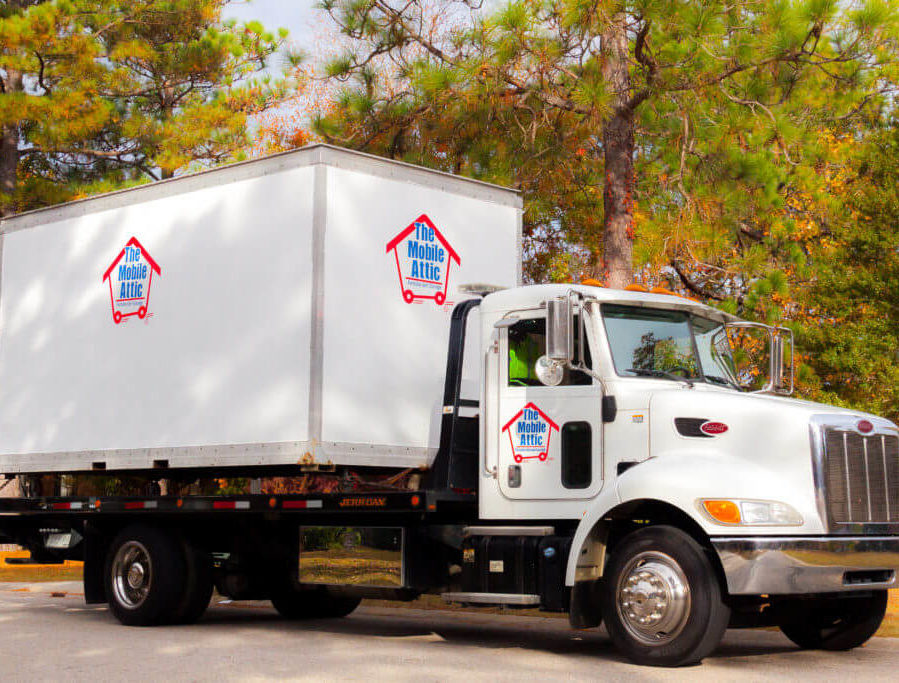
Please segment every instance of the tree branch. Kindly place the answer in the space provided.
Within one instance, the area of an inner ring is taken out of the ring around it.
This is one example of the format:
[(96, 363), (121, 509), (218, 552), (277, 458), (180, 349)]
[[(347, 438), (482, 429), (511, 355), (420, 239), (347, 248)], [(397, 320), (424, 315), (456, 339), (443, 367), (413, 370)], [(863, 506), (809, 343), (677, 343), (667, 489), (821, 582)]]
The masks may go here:
[(646, 80), (646, 87), (642, 89), (629, 99), (625, 105), (624, 109), (631, 112), (650, 96), (655, 82), (658, 70), (658, 66), (654, 59), (648, 54), (647, 40), (650, 29), (650, 21), (646, 19), (637, 34), (635, 41), (635, 46), (634, 55), (638, 63), (642, 64), (647, 69)]
[(38, 83), (45, 93), (51, 93), (51, 88), (45, 84), (44, 79), (45, 68), (45, 64), (44, 60), (40, 54), (35, 51), (34, 54), (37, 59), (39, 63), (38, 79)]
[(691, 292), (701, 297), (720, 301), (724, 301), (725, 297), (707, 292), (701, 287), (689, 278), (689, 277), (673, 257), (669, 263), (685, 287)]

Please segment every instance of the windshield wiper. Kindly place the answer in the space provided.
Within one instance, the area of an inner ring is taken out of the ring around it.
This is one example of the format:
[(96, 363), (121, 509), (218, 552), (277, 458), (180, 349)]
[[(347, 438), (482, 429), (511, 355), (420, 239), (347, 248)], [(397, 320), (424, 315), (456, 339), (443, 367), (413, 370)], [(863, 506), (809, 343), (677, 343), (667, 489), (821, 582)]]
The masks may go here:
[(704, 377), (707, 380), (716, 384), (732, 387), (738, 390), (741, 390), (739, 386), (734, 382), (724, 377), (709, 375), (705, 374)]
[(663, 378), (683, 382), (693, 389), (694, 384), (693, 381), (687, 378), (670, 372), (659, 370), (641, 369), (631, 368), (625, 371), (627, 371), (639, 376), (643, 376)]

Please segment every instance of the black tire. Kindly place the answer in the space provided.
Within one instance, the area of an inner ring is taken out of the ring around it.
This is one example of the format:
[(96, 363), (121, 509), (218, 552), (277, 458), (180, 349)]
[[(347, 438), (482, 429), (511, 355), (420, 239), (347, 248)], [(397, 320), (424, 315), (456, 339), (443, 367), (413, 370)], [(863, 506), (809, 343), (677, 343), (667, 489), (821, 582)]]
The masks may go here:
[(152, 626), (170, 622), (184, 592), (185, 578), (185, 561), (181, 546), (175, 536), (155, 527), (136, 525), (124, 529), (112, 542), (106, 560), (104, 576), (105, 589), (110, 611), (123, 624), (131, 626)]
[(669, 526), (653, 526), (633, 532), (620, 541), (612, 551), (602, 579), (602, 598), (603, 620), (616, 647), (635, 663), (656, 666), (676, 666), (697, 663), (717, 647), (728, 625), (731, 610), (723, 602), (721, 588), (714, 569), (704, 549), (691, 537), (679, 529)]
[(800, 648), (838, 651), (856, 648), (868, 641), (879, 629), (887, 608), (888, 593), (885, 589), (861, 596), (845, 596), (787, 603), (781, 607), (784, 614), (779, 625), (782, 632)]
[(301, 590), (282, 590), (273, 595), (271, 599), (273, 605), (282, 617), (293, 620), (312, 619), (341, 618), (351, 614), (359, 605), (362, 599), (343, 596), (336, 596), (322, 588)]
[(182, 596), (172, 615), (171, 623), (183, 625), (196, 623), (202, 616), (208, 607), (213, 593), (212, 561), (210, 555), (188, 539), (181, 538), (181, 547), (185, 562), (185, 583)]

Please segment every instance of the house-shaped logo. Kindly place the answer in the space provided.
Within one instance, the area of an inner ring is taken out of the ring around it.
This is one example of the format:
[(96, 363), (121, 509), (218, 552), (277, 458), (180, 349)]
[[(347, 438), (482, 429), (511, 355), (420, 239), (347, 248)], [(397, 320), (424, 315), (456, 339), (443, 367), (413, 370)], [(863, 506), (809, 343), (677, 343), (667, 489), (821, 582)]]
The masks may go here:
[(507, 422), (501, 431), (508, 433), (514, 461), (518, 463), (530, 459), (546, 460), (548, 456), (550, 440), (553, 430), (558, 432), (559, 428), (554, 421), (533, 403), (529, 402), (514, 416)]
[(148, 315), (150, 291), (154, 272), (161, 276), (160, 267), (134, 236), (132, 237), (111, 264), (103, 276), (103, 281), (108, 281), (113, 321), (118, 324), (132, 315), (142, 319)]
[(461, 265), (460, 257), (426, 214), (423, 214), (393, 238), (386, 246), (386, 253), (394, 252), (401, 293), (405, 302), (410, 304), (417, 300), (431, 299), (438, 305), (443, 305), (447, 294), (450, 268), (453, 261)]

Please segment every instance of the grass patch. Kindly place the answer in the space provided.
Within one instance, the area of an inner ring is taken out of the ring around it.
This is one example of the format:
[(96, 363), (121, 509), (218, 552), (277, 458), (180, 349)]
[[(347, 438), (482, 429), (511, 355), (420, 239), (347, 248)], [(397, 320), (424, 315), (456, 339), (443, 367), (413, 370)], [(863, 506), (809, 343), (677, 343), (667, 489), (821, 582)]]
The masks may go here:
[(890, 637), (899, 638), (899, 590), (891, 590), (889, 593), (889, 599), (886, 616), (881, 627), (876, 635), (882, 637)]
[(11, 568), (5, 565), (0, 567), (0, 582), (44, 582), (67, 581), (82, 581), (82, 567), (66, 565), (41, 565)]
[(60, 581), (81, 581), (83, 573), (83, 563), (79, 562), (68, 561), (60, 565), (27, 565), (9, 564), (6, 560), (17, 558), (28, 558), (31, 554), (27, 551), (7, 551), (0, 553), (0, 582), (37, 582)]

